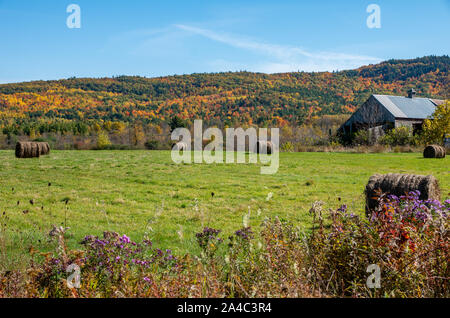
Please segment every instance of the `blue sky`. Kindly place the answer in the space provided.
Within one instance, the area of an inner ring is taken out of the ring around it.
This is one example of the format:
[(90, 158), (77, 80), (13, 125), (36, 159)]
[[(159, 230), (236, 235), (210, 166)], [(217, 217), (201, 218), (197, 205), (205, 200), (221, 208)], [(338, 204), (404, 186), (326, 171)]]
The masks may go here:
[[(392, 58), (413, 58), (426, 55), (442, 55), (450, 53), (450, 0), (407, 1), (399, 0), (343, 1), (274, 1), (256, 0), (162, 1), (46, 0), (0, 0), (0, 83), (73, 77), (102, 77), (118, 75), (138, 75), (150, 77), (165, 75), (245, 70), (269, 73), (295, 71), (329, 71), (354, 68)], [(81, 29), (70, 29), (66, 26), (67, 6), (73, 3), (81, 7)], [(381, 29), (371, 29), (366, 26), (367, 5), (378, 4), (381, 10)]]

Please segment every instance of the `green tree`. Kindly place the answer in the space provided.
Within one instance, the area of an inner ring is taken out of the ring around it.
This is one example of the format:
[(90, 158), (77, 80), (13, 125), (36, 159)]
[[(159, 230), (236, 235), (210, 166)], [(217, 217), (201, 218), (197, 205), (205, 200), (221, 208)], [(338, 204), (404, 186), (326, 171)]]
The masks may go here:
[(187, 125), (186, 122), (177, 116), (173, 116), (175, 117), (172, 117), (169, 123), (169, 125), (172, 133), (176, 128), (186, 128)]

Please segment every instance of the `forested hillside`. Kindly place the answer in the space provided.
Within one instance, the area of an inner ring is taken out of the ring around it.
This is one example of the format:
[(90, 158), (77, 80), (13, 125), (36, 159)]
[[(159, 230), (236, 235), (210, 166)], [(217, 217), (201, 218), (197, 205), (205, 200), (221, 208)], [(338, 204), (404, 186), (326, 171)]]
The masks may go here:
[(206, 124), (222, 126), (245, 125), (297, 125), (314, 116), (341, 114), (350, 114), (373, 93), (404, 95), (407, 89), (414, 87), (420, 96), (449, 98), (449, 76), (450, 58), (446, 56), (429, 56), (410, 60), (391, 60), (375, 65), (365, 66), (355, 70), (336, 72), (266, 74), (245, 72), (182, 75), (153, 78), (122, 76), (111, 78), (75, 78), (53, 81), (40, 81), (0, 85), (0, 123), (4, 134), (29, 134), (33, 129), (43, 133), (47, 131), (69, 130), (76, 134), (85, 134), (94, 123), (114, 122), (151, 124), (157, 126), (166, 124), (174, 114), (189, 121), (195, 118), (203, 118)]

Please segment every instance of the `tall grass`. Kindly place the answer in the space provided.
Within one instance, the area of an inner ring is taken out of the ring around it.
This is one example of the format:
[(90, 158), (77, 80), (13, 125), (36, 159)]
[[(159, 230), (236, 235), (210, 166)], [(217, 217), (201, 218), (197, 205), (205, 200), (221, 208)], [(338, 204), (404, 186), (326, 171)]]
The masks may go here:
[[(277, 218), (265, 219), (258, 232), (247, 226), (226, 237), (222, 237), (220, 229), (205, 228), (195, 235), (200, 250), (198, 254), (175, 255), (169, 250), (161, 250), (146, 238), (141, 242), (134, 242), (128, 236), (106, 231), (102, 237), (92, 236), (84, 237), (82, 250), (71, 250), (64, 244), (68, 229), (54, 227), (49, 236), (54, 239), (55, 253), (41, 253), (31, 250), (31, 261), (26, 271), (4, 272), (0, 274), (0, 297), (7, 297), (450, 297), (449, 286), (450, 270), (448, 265), (449, 253), (448, 216), (450, 212), (450, 201), (420, 201), (417, 191), (401, 197), (383, 196), (379, 199), (379, 207), (366, 219), (350, 213), (345, 205), (336, 210), (324, 210), (320, 202), (316, 202), (310, 210), (313, 220), (313, 232), (306, 233), (288, 221)], [(69, 264), (75, 264), (81, 268), (81, 288), (68, 287), (66, 269)], [(367, 268), (373, 264), (380, 268), (380, 288), (372, 288), (367, 283), (369, 275)]]

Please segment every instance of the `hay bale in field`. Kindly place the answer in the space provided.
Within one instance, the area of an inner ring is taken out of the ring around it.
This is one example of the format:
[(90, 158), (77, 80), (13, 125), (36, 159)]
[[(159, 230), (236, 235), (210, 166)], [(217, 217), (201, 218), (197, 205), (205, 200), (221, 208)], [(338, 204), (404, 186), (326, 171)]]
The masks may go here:
[(16, 157), (19, 158), (37, 158), (41, 156), (39, 155), (46, 155), (50, 152), (50, 148), (48, 143), (46, 142), (17, 142), (15, 152)]
[(365, 189), (366, 201), (366, 214), (377, 208), (378, 202), (377, 197), (379, 192), (399, 196), (404, 195), (412, 191), (420, 190), (420, 199), (423, 200), (433, 199), (440, 200), (440, 191), (438, 183), (435, 177), (431, 175), (425, 176), (421, 175), (403, 174), (394, 174), (390, 173), (384, 175), (376, 174), (370, 177)]
[(46, 155), (50, 153), (50, 147), (48, 143), (46, 142), (37, 142), (39, 150), (40, 155)]
[(39, 157), (40, 155), (39, 148), (36, 142), (17, 142), (16, 147), (15, 153), (17, 158), (32, 158)]
[(40, 152), (39, 145), (37, 143), (33, 142), (31, 144), (31, 157), (40, 157)]
[(180, 142), (173, 144), (172, 149), (174, 151), (187, 151), (188, 149), (188, 145), (184, 142)]
[(446, 153), (446, 149), (444, 147), (437, 145), (428, 145), (424, 150), (423, 154), (424, 158), (445, 158)]
[(255, 152), (259, 154), (259, 153), (268, 154), (272, 154), (273, 149), (273, 145), (272, 142), (268, 141), (262, 141), (262, 140), (256, 142), (256, 147)]
[(15, 156), (18, 158), (24, 158), (24, 143), (22, 142), (17, 142), (16, 145), (15, 152)]

